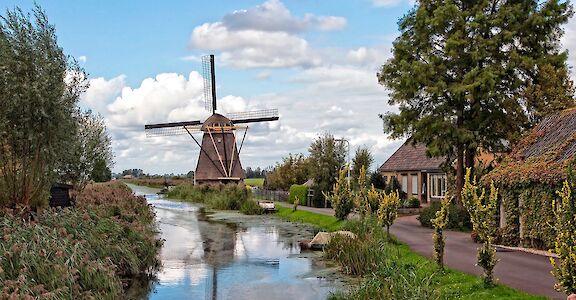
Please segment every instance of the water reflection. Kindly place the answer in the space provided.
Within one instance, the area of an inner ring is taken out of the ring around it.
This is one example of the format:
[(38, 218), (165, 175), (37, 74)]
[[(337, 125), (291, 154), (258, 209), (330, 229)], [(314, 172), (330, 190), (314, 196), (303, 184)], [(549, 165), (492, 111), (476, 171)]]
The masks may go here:
[[(270, 218), (252, 218), (237, 216), (242, 224), (238, 226), (232, 223), (215, 221), (208, 217), (200, 207), (193, 204), (171, 201), (158, 196), (153, 189), (131, 186), (136, 193), (145, 195), (149, 203), (155, 207), (160, 231), (165, 242), (160, 254), (163, 265), (153, 286), (153, 292), (148, 295), (148, 299), (325, 299), (328, 294), (335, 289), (335, 282), (320, 279), (313, 275), (313, 271), (319, 267), (314, 264), (314, 259), (299, 256), (299, 249), (294, 241), (302, 236), (288, 234), (292, 225)], [(309, 229), (291, 228), (293, 232), (303, 233), (309, 236), (313, 234)]]

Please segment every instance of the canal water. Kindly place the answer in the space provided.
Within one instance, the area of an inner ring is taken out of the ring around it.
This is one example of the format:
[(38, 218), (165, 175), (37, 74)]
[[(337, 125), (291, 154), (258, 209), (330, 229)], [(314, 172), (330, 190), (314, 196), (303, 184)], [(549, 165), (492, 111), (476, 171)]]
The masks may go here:
[(298, 241), (312, 238), (315, 232), (310, 226), (282, 221), (271, 216), (247, 216), (234, 212), (224, 212), (206, 213), (200, 205), (167, 199), (156, 194), (159, 190), (139, 186), (129, 185), (136, 194), (145, 196), (149, 204), (153, 205), (161, 237), (165, 241), (160, 254), (162, 265), (150, 287), (139, 297), (151, 299), (232, 299), (326, 299), (330, 294), (345, 287), (335, 266), (326, 261), (316, 252), (300, 252)]

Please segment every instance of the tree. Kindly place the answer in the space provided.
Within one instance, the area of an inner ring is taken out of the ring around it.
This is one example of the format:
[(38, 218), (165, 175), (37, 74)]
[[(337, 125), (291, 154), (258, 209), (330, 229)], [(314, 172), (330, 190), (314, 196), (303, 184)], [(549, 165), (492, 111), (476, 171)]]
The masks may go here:
[(375, 171), (371, 173), (370, 178), (370, 184), (374, 186), (375, 188), (380, 189), (385, 189), (386, 185), (384, 178), (380, 172), (376, 171)]
[(346, 148), (344, 147), (344, 143), (337, 142), (331, 134), (326, 133), (313, 141), (309, 148), (309, 154), (310, 174), (314, 181), (315, 185), (315, 198), (316, 202), (321, 201), (322, 192), (328, 192), (335, 183), (341, 169), (344, 168), (346, 160)]
[(348, 169), (347, 167), (339, 171), (339, 174), (333, 187), (331, 193), (322, 192), (326, 200), (331, 202), (334, 208), (335, 213), (335, 217), (340, 220), (346, 219), (349, 214), (352, 210), (354, 205), (353, 201), (354, 195), (351, 189), (350, 183), (347, 178)]
[(360, 147), (356, 149), (354, 158), (352, 160), (352, 166), (351, 173), (353, 182), (357, 182), (362, 168), (363, 168), (367, 171), (369, 170), (374, 161), (372, 154), (368, 147)]
[(389, 229), (397, 217), (397, 212), (400, 205), (400, 198), (398, 192), (392, 192), (388, 193), (384, 192), (379, 192), (379, 207), (377, 213), (379, 224), (382, 226), (386, 226), (387, 234), (388, 238), (390, 238), (390, 233)]
[(370, 216), (372, 212), (371, 203), (369, 197), (369, 192), (367, 178), (366, 174), (366, 170), (363, 165), (360, 170), (360, 173), (357, 179), (357, 189), (354, 196), (355, 202), (356, 207), (357, 207), (361, 217), (363, 220), (366, 216)]
[(576, 216), (576, 198), (574, 192), (576, 186), (576, 182), (570, 165), (568, 172), (568, 179), (564, 182), (562, 190), (557, 192), (560, 197), (559, 201), (554, 200), (552, 206), (555, 218), (554, 227), (556, 234), (556, 238), (554, 251), (559, 257), (558, 264), (552, 257), (550, 260), (554, 269), (553, 274), (559, 282), (555, 285), (555, 289), (568, 295), (576, 293), (576, 259), (576, 220), (574, 216)]
[(462, 199), (464, 206), (469, 213), (473, 228), (483, 243), (482, 247), (478, 249), (477, 260), (478, 265), (484, 269), (484, 282), (485, 286), (489, 287), (493, 286), (495, 281), (493, 273), (493, 270), (497, 262), (496, 254), (496, 250), (493, 244), (493, 240), (497, 230), (496, 220), (498, 191), (492, 182), (489, 198), (485, 200), (485, 191), (483, 188), (478, 195), (479, 186), (478, 188), (475, 178), (471, 180), (471, 169), (467, 167), (464, 186), (462, 192)]
[[(107, 181), (109, 169), (113, 164), (113, 157), (110, 138), (106, 130), (106, 126), (102, 117), (97, 115), (93, 115), (91, 111), (83, 112), (75, 112), (77, 123), (73, 141), (62, 151), (58, 163), (58, 180), (62, 182), (67, 182), (72, 184), (79, 189), (83, 189), (86, 184), (89, 180), (100, 181)], [(103, 162), (104, 166), (98, 164), (102, 164)]]
[[(515, 1), (504, 0), (468, 2), (456, 1), (423, 0), (399, 21), (400, 36), (394, 42), (393, 57), (384, 64), (378, 75), (380, 83), (390, 89), (390, 105), (399, 105), (400, 113), (382, 116), (385, 122), (385, 130), (393, 137), (409, 137), (411, 141), (425, 143), (431, 156), (445, 155), (451, 160), (456, 158), (456, 198), (459, 205), (461, 192), (464, 181), (464, 167), (473, 168), (476, 152), (480, 148), (492, 152), (502, 151), (545, 113), (573, 105), (572, 94), (566, 69), (567, 52), (561, 50), (560, 39), (563, 33), (561, 26), (567, 22), (573, 11), (568, 2), (527, 0)], [(546, 99), (539, 98), (538, 87), (545, 89)], [(545, 80), (554, 76), (558, 79), (553, 82)]]
[(266, 174), (266, 187), (270, 189), (276, 189), (287, 190), (294, 184), (302, 184), (309, 179), (309, 168), (308, 159), (301, 154), (290, 154), (286, 157), (284, 157), (282, 163), (277, 163), (274, 169)]
[(54, 26), (50, 25), (46, 16), (40, 7), (36, 6), (33, 12), (33, 17), (17, 8), (0, 17), (0, 202), (9, 206), (21, 206), (27, 209), (46, 205), (51, 184), (55, 181), (58, 175), (59, 160), (74, 141), (77, 123), (75, 119), (76, 107), (80, 94), (88, 87), (85, 74), (75, 61), (68, 59), (57, 42)]
[(449, 220), (449, 211), (450, 199), (447, 193), (441, 202), (440, 209), (436, 211), (435, 218), (430, 220), (434, 228), (433, 241), (433, 258), (441, 269), (444, 269), (444, 256), (445, 240), (443, 232), (447, 225)]

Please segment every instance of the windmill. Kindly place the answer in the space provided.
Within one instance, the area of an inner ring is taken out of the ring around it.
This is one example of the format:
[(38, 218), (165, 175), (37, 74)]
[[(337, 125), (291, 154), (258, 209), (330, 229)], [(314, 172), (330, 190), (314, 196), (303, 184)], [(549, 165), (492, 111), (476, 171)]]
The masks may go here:
[[(195, 184), (240, 183), (246, 176), (240, 161), (239, 155), (242, 149), (248, 128), (247, 124), (279, 120), (278, 109), (272, 109), (232, 113), (225, 115), (217, 113), (216, 88), (214, 61), (214, 55), (202, 57), (204, 84), (204, 93), (205, 109), (213, 114), (204, 121), (190, 121), (170, 123), (151, 124), (145, 125), (146, 137), (160, 136), (189, 135), (200, 149), (200, 152), (195, 173)], [(202, 140), (200, 144), (193, 133), (202, 133)], [(239, 147), (237, 143), (237, 133), (243, 133)]]

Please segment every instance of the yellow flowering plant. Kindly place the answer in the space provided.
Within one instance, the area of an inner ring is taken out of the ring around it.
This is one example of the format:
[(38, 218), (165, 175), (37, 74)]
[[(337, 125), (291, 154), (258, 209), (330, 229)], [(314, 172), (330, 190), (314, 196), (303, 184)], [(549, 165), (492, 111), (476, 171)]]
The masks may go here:
[(449, 219), (449, 212), (450, 198), (447, 193), (441, 201), (440, 209), (436, 213), (434, 219), (431, 219), (432, 226), (434, 227), (433, 242), (433, 258), (440, 268), (440, 269), (444, 269), (444, 257), (445, 239), (443, 235), (443, 231), (446, 227), (448, 223)]

